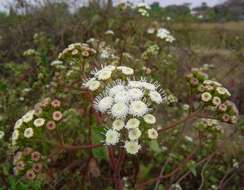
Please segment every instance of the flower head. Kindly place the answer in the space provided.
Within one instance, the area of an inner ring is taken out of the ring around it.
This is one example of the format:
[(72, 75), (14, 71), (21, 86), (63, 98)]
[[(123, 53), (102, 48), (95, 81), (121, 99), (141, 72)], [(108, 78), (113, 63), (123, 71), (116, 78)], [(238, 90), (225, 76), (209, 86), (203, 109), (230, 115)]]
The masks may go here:
[(141, 145), (139, 145), (137, 141), (126, 141), (124, 147), (126, 149), (127, 153), (132, 154), (137, 154), (140, 149), (141, 149)]
[(150, 97), (152, 101), (158, 104), (162, 103), (163, 102), (163, 98), (162, 98), (161, 94), (156, 91), (150, 91), (149, 93), (149, 97)]
[(29, 138), (31, 138), (32, 137), (34, 133), (32, 128), (30, 127), (28, 128), (26, 128), (24, 132), (24, 137)]
[(158, 132), (153, 128), (152, 128), (148, 130), (148, 137), (151, 139), (157, 139), (158, 135)]
[(123, 127), (124, 129), (125, 123), (124, 121), (120, 119), (115, 119), (117, 120), (114, 120), (112, 126), (114, 127), (112, 128), (118, 131), (120, 131)]
[(37, 118), (39, 119), (35, 119), (33, 124), (35, 125), (33, 126), (39, 127), (43, 126), (45, 123), (45, 119), (43, 118)]
[(202, 92), (201, 98), (203, 102), (208, 102), (212, 99), (212, 95), (208, 92), (204, 92), (203, 94)]
[(145, 114), (143, 118), (144, 120), (147, 124), (155, 124), (156, 123), (156, 119), (155, 116), (154, 116), (151, 114), (146, 114), (146, 116)]
[(114, 104), (111, 109), (111, 113), (114, 118), (125, 118), (127, 116), (128, 112), (128, 107), (125, 103), (121, 102), (117, 102), (119, 103)]
[(136, 101), (132, 101), (130, 105), (130, 109), (129, 107), (130, 113), (131, 115), (140, 117), (146, 114), (149, 110), (147, 106), (143, 101), (138, 100)]
[(96, 110), (101, 112), (104, 113), (109, 109), (112, 107), (113, 102), (113, 98), (109, 97), (111, 96), (107, 96), (102, 98), (100, 97), (99, 96), (96, 100), (95, 104), (95, 108)]
[(115, 130), (111, 129), (110, 129), (106, 132), (106, 136), (105, 141), (106, 145), (114, 145), (118, 143), (119, 141), (120, 134)]
[(128, 129), (131, 129), (138, 128), (140, 124), (140, 121), (139, 120), (135, 118), (132, 118), (128, 120), (125, 127)]
[(128, 135), (130, 140), (133, 140), (131, 141), (136, 140), (141, 136), (142, 133), (139, 128), (133, 128), (135, 129), (130, 129), (128, 133), (130, 134)]

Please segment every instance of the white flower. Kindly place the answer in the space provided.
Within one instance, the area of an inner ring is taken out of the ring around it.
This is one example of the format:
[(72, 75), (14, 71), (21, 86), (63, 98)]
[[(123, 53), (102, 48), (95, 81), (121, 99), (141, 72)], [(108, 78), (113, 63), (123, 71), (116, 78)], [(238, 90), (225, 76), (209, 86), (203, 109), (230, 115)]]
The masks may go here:
[(142, 88), (143, 87), (143, 83), (140, 81), (129, 81), (128, 84), (129, 87), (134, 88)]
[(216, 91), (221, 95), (224, 95), (231, 96), (231, 94), (226, 88), (222, 87), (217, 87)]
[(219, 97), (215, 96), (215, 98), (214, 96), (212, 101), (213, 105), (217, 106), (221, 104), (221, 99)]
[(158, 29), (156, 36), (159, 38), (163, 39), (168, 42), (173, 42), (175, 39), (170, 33), (167, 29), (163, 28), (159, 28), (161, 29)]
[(193, 138), (189, 136), (185, 136), (185, 139), (190, 142), (193, 142)]
[(34, 133), (32, 128), (30, 127), (28, 128), (26, 128), (24, 132), (24, 136), (27, 138), (31, 138), (32, 137)]
[(133, 141), (133, 140), (137, 140), (141, 135), (142, 133), (139, 128), (133, 128), (135, 129), (130, 129), (129, 132), (129, 139)]
[(91, 80), (93, 81), (88, 81), (87, 85), (85, 86), (87, 86), (89, 90), (94, 91), (98, 89), (100, 87), (101, 83), (100, 82), (96, 80)]
[(39, 119), (35, 119), (33, 124), (35, 125), (33, 126), (39, 127), (43, 126), (45, 123), (45, 119), (41, 118), (37, 118)]
[(110, 78), (111, 78), (112, 72), (111, 70), (105, 70), (107, 69), (103, 70), (100, 72), (99, 72), (98, 76), (98, 80), (106, 80)]
[(154, 116), (151, 114), (146, 114), (146, 116), (145, 114), (143, 118), (144, 120), (147, 124), (155, 124), (156, 123), (156, 119), (155, 116)]
[(130, 113), (131, 115), (140, 117), (146, 114), (149, 110), (146, 104), (143, 102), (139, 100), (135, 101), (132, 101), (130, 105)]
[(114, 101), (117, 102), (122, 102), (127, 103), (130, 99), (130, 97), (127, 91), (125, 90), (118, 92), (117, 93), (114, 98)]
[(123, 74), (128, 75), (133, 75), (134, 74), (134, 70), (132, 68), (124, 66), (120, 66), (118, 67), (117, 68), (117, 69), (122, 71)]
[(151, 139), (157, 139), (158, 135), (157, 129), (156, 131), (154, 128), (152, 128), (148, 130), (148, 137)]
[(147, 31), (148, 34), (152, 34), (155, 33), (155, 28), (148, 28)]
[(19, 129), (23, 123), (23, 121), (24, 120), (21, 119), (17, 120), (15, 124), (14, 129)]
[(5, 134), (4, 131), (0, 131), (0, 140), (3, 138)]
[(147, 82), (142, 82), (142, 87), (148, 90), (149, 90), (153, 91), (157, 89), (157, 88), (154, 84)]
[(109, 96), (113, 96), (112, 97), (116, 95), (118, 93), (125, 90), (125, 86), (123, 85), (121, 85), (119, 84), (114, 86), (108, 90)]
[(137, 88), (131, 88), (133, 89), (129, 89), (128, 92), (129, 95), (131, 100), (137, 100), (142, 98), (143, 96), (143, 91)]
[(30, 122), (33, 118), (35, 112), (36, 111), (32, 110), (28, 112), (22, 117), (22, 120), (26, 123)]
[(15, 141), (18, 139), (19, 135), (19, 131), (18, 130), (14, 130), (12, 134), (12, 140)]
[(120, 134), (115, 130), (111, 129), (109, 129), (106, 133), (106, 137), (105, 141), (106, 145), (114, 145), (118, 143), (119, 141)]
[(163, 99), (161, 95), (159, 95), (161, 94), (156, 91), (150, 91), (149, 94), (150, 99), (154, 102), (158, 104), (162, 103), (163, 101)]
[(127, 116), (128, 112), (128, 107), (125, 103), (121, 102), (117, 103), (112, 106), (111, 113), (113, 117), (118, 118), (125, 118)]
[(135, 118), (132, 118), (128, 120), (126, 124), (126, 128), (129, 129), (131, 129), (138, 128), (140, 124), (140, 121), (139, 120)]
[(140, 149), (141, 149), (141, 145), (139, 145), (137, 141), (126, 141), (124, 147), (126, 149), (127, 153), (132, 154), (137, 154)]
[(208, 85), (222, 86), (223, 85), (218, 82), (211, 80), (206, 80), (202, 83)]
[(201, 97), (202, 101), (207, 102), (208, 102), (212, 99), (212, 95), (210, 93), (206, 92), (202, 93)]
[(108, 30), (104, 33), (107, 35), (114, 35), (114, 32), (112, 30)]
[(95, 106), (96, 109), (101, 112), (104, 113), (109, 109), (112, 107), (113, 102), (113, 98), (108, 96), (105, 97), (101, 99), (99, 97), (96, 101)]
[(124, 121), (120, 119), (116, 119), (115, 121), (114, 119), (112, 126), (114, 127), (112, 128), (116, 130), (119, 131), (125, 126), (125, 122)]

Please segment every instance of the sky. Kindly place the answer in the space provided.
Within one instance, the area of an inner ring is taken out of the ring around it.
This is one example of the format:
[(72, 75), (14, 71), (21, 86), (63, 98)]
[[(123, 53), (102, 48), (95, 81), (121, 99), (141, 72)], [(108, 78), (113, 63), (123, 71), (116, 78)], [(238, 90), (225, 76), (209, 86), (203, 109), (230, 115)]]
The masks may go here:
[[(156, 2), (160, 2), (161, 5), (164, 6), (175, 4), (176, 4), (191, 3), (192, 7), (198, 6), (199, 5), (203, 2), (207, 2), (208, 5), (212, 6), (223, 2), (227, 0), (129, 0), (129, 1), (134, 3), (143, 2), (143, 1), (149, 4), (150, 4), (156, 1)], [(0, 0), (0, 10), (6, 10), (5, 5), (8, 5), (9, 2), (13, 2), (16, 0)], [(123, 1), (128, 1), (126, 0), (113, 0), (114, 2)], [(84, 0), (82, 1), (86, 2), (89, 0)]]

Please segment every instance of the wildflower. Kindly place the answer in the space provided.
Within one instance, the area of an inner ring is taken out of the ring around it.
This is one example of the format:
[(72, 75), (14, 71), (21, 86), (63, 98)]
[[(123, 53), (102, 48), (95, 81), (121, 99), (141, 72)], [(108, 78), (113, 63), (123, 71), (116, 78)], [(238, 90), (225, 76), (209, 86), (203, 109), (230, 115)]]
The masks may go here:
[(119, 141), (120, 134), (115, 130), (111, 129), (110, 129), (106, 132), (106, 136), (105, 141), (106, 145), (114, 145), (118, 143)]
[(37, 172), (37, 173), (41, 171), (43, 166), (42, 165), (41, 163), (34, 163), (32, 167), (33, 171)]
[(12, 140), (17, 140), (19, 136), (19, 131), (18, 130), (14, 130), (12, 136)]
[(143, 97), (143, 93), (142, 90), (141, 90), (137, 88), (133, 88), (128, 90), (129, 97), (133, 100), (138, 100), (142, 98)]
[(33, 170), (29, 170), (25, 173), (27, 174), (25, 175), (28, 180), (34, 180), (36, 176), (36, 175)]
[(112, 128), (116, 130), (119, 131), (125, 126), (125, 122), (124, 121), (120, 119), (116, 119), (115, 121), (114, 119), (112, 126), (114, 127)]
[(121, 91), (124, 91), (125, 90), (125, 86), (123, 85), (119, 85), (121, 84), (117, 85), (116, 85), (109, 89), (109, 96), (113, 97), (114, 96)]
[(58, 100), (56, 99), (51, 102), (52, 107), (57, 108), (59, 108), (61, 106), (61, 102)]
[(114, 101), (117, 102), (122, 102), (127, 103), (131, 98), (129, 95), (128, 91), (124, 90), (119, 92), (114, 96)]
[(138, 116), (139, 117), (145, 115), (148, 111), (149, 110), (146, 104), (143, 102), (139, 100), (135, 101), (132, 101), (130, 105), (130, 114), (134, 116)]
[(229, 115), (225, 113), (225, 114), (222, 115), (222, 120), (225, 122), (229, 122), (230, 120), (230, 116)]
[(120, 66), (118, 67), (117, 68), (117, 69), (122, 71), (123, 74), (128, 75), (133, 75), (134, 74), (134, 70), (132, 68), (124, 66)]
[(227, 108), (226, 104), (220, 104), (218, 107), (218, 108), (221, 112), (225, 112), (227, 109)]
[(53, 112), (52, 116), (54, 121), (60, 121), (62, 119), (63, 115), (60, 111), (57, 111)]
[(108, 30), (104, 33), (107, 35), (114, 35), (114, 32), (112, 30)]
[(159, 93), (156, 91), (150, 91), (149, 93), (149, 97), (150, 97), (152, 101), (158, 104), (162, 103), (163, 101), (162, 97), (161, 97), (160, 93)]
[(148, 34), (152, 34), (155, 33), (155, 28), (148, 28), (147, 31)]
[(23, 124), (23, 120), (22, 119), (18, 119), (20, 120), (17, 120), (15, 124), (14, 129), (19, 129), (22, 125)]
[(193, 86), (197, 86), (199, 83), (198, 79), (196, 78), (192, 78), (191, 77), (190, 82)]
[(43, 126), (45, 123), (45, 119), (43, 118), (37, 118), (39, 119), (35, 119), (33, 124), (35, 125), (33, 126), (39, 127)]
[(53, 121), (48, 121), (46, 125), (48, 130), (54, 130), (56, 127), (56, 123)]
[(193, 142), (193, 138), (189, 136), (185, 136), (185, 139), (190, 142)]
[(208, 102), (212, 99), (212, 95), (210, 93), (206, 92), (202, 93), (201, 97), (202, 101), (207, 102)]
[(125, 128), (126, 127), (127, 129), (131, 129), (138, 128), (140, 124), (140, 121), (138, 119), (134, 118), (130, 119), (127, 121)]
[(156, 123), (156, 119), (155, 116), (154, 116), (151, 114), (146, 114), (146, 116), (145, 114), (143, 118), (144, 120), (147, 124), (155, 124)]
[(32, 110), (28, 112), (22, 117), (22, 120), (26, 123), (30, 122), (33, 118), (34, 114), (34, 110)]
[(28, 128), (26, 128), (24, 132), (24, 137), (29, 138), (31, 138), (32, 137), (34, 133), (32, 128), (30, 127)]
[(239, 119), (235, 116), (231, 116), (230, 121), (232, 122), (230, 123), (236, 124), (238, 120)]
[(156, 130), (153, 128), (152, 128), (148, 130), (148, 137), (151, 139), (157, 139), (158, 138), (158, 134), (157, 130)]
[(33, 149), (29, 147), (25, 147), (23, 151), (23, 155), (27, 156), (30, 155), (33, 150)]
[(223, 87), (217, 87), (216, 92), (217, 90), (217, 93), (221, 94), (219, 95), (224, 95), (231, 96), (230, 92), (225, 88)]
[(34, 161), (39, 161), (41, 157), (41, 154), (39, 152), (35, 151), (31, 154), (31, 159)]
[(82, 54), (82, 56), (86, 57), (90, 57), (88, 56), (90, 55), (88, 51), (83, 51)]
[(4, 131), (0, 131), (0, 140), (3, 139), (4, 135), (5, 135)]
[(94, 106), (96, 110), (101, 112), (104, 113), (109, 109), (112, 107), (113, 102), (113, 98), (109, 97), (111, 96), (105, 96), (107, 97), (103, 97), (102, 100), (99, 96), (97, 99), (94, 105)]
[(106, 80), (110, 78), (111, 78), (112, 72), (113, 71), (108, 70), (104, 70), (98, 74), (98, 80)]
[(121, 102), (117, 103), (112, 106), (111, 113), (113, 117), (118, 118), (125, 118), (127, 116), (128, 112), (128, 107), (125, 103)]
[(130, 129), (129, 132), (129, 139), (133, 141), (134, 140), (136, 140), (141, 136), (142, 132), (138, 129), (140, 128), (133, 128), (135, 129)]
[(16, 168), (19, 170), (24, 170), (25, 166), (25, 163), (22, 161), (18, 161), (16, 164)]
[(126, 149), (127, 153), (132, 154), (137, 154), (140, 149), (141, 149), (141, 145), (139, 145), (137, 141), (126, 141), (124, 147)]
[(213, 97), (212, 101), (213, 105), (218, 106), (221, 104), (221, 99), (219, 97), (215, 96), (216, 97)]

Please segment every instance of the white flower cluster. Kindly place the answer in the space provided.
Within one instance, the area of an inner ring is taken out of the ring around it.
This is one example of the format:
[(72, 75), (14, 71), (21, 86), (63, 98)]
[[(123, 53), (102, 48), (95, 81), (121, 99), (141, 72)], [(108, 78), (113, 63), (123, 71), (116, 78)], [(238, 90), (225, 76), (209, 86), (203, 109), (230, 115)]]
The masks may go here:
[[(128, 154), (137, 154), (141, 147), (139, 143), (139, 139), (145, 131), (149, 139), (156, 139), (158, 135), (157, 130), (156, 130), (150, 126), (156, 123), (156, 118), (150, 113), (154, 104), (161, 104), (164, 100), (164, 94), (157, 82), (148, 81), (142, 78), (138, 81), (129, 79), (130, 76), (134, 74), (134, 70), (132, 68), (124, 66), (107, 66), (99, 70), (95, 70), (92, 74), (94, 77), (83, 84), (93, 91), (97, 89), (101, 86), (106, 86), (103, 89), (101, 94), (97, 95), (94, 101), (94, 108), (98, 111), (109, 116), (113, 119), (112, 128), (108, 129), (106, 133), (105, 144), (108, 145), (115, 145), (122, 142)], [(121, 79), (113, 80), (109, 84), (103, 85), (111, 76), (113, 72), (121, 72), (128, 78), (121, 77)], [(99, 85), (95, 85), (91, 83), (99, 83)], [(96, 88), (92, 87), (96, 86)]]
[(140, 3), (136, 5), (137, 8), (139, 13), (143, 16), (149, 17), (150, 15), (148, 11), (152, 8), (147, 4), (145, 3)]
[(162, 39), (166, 41), (167, 42), (171, 43), (175, 41), (175, 38), (171, 35), (170, 31), (164, 28), (159, 28), (157, 31), (156, 35), (157, 37)]

